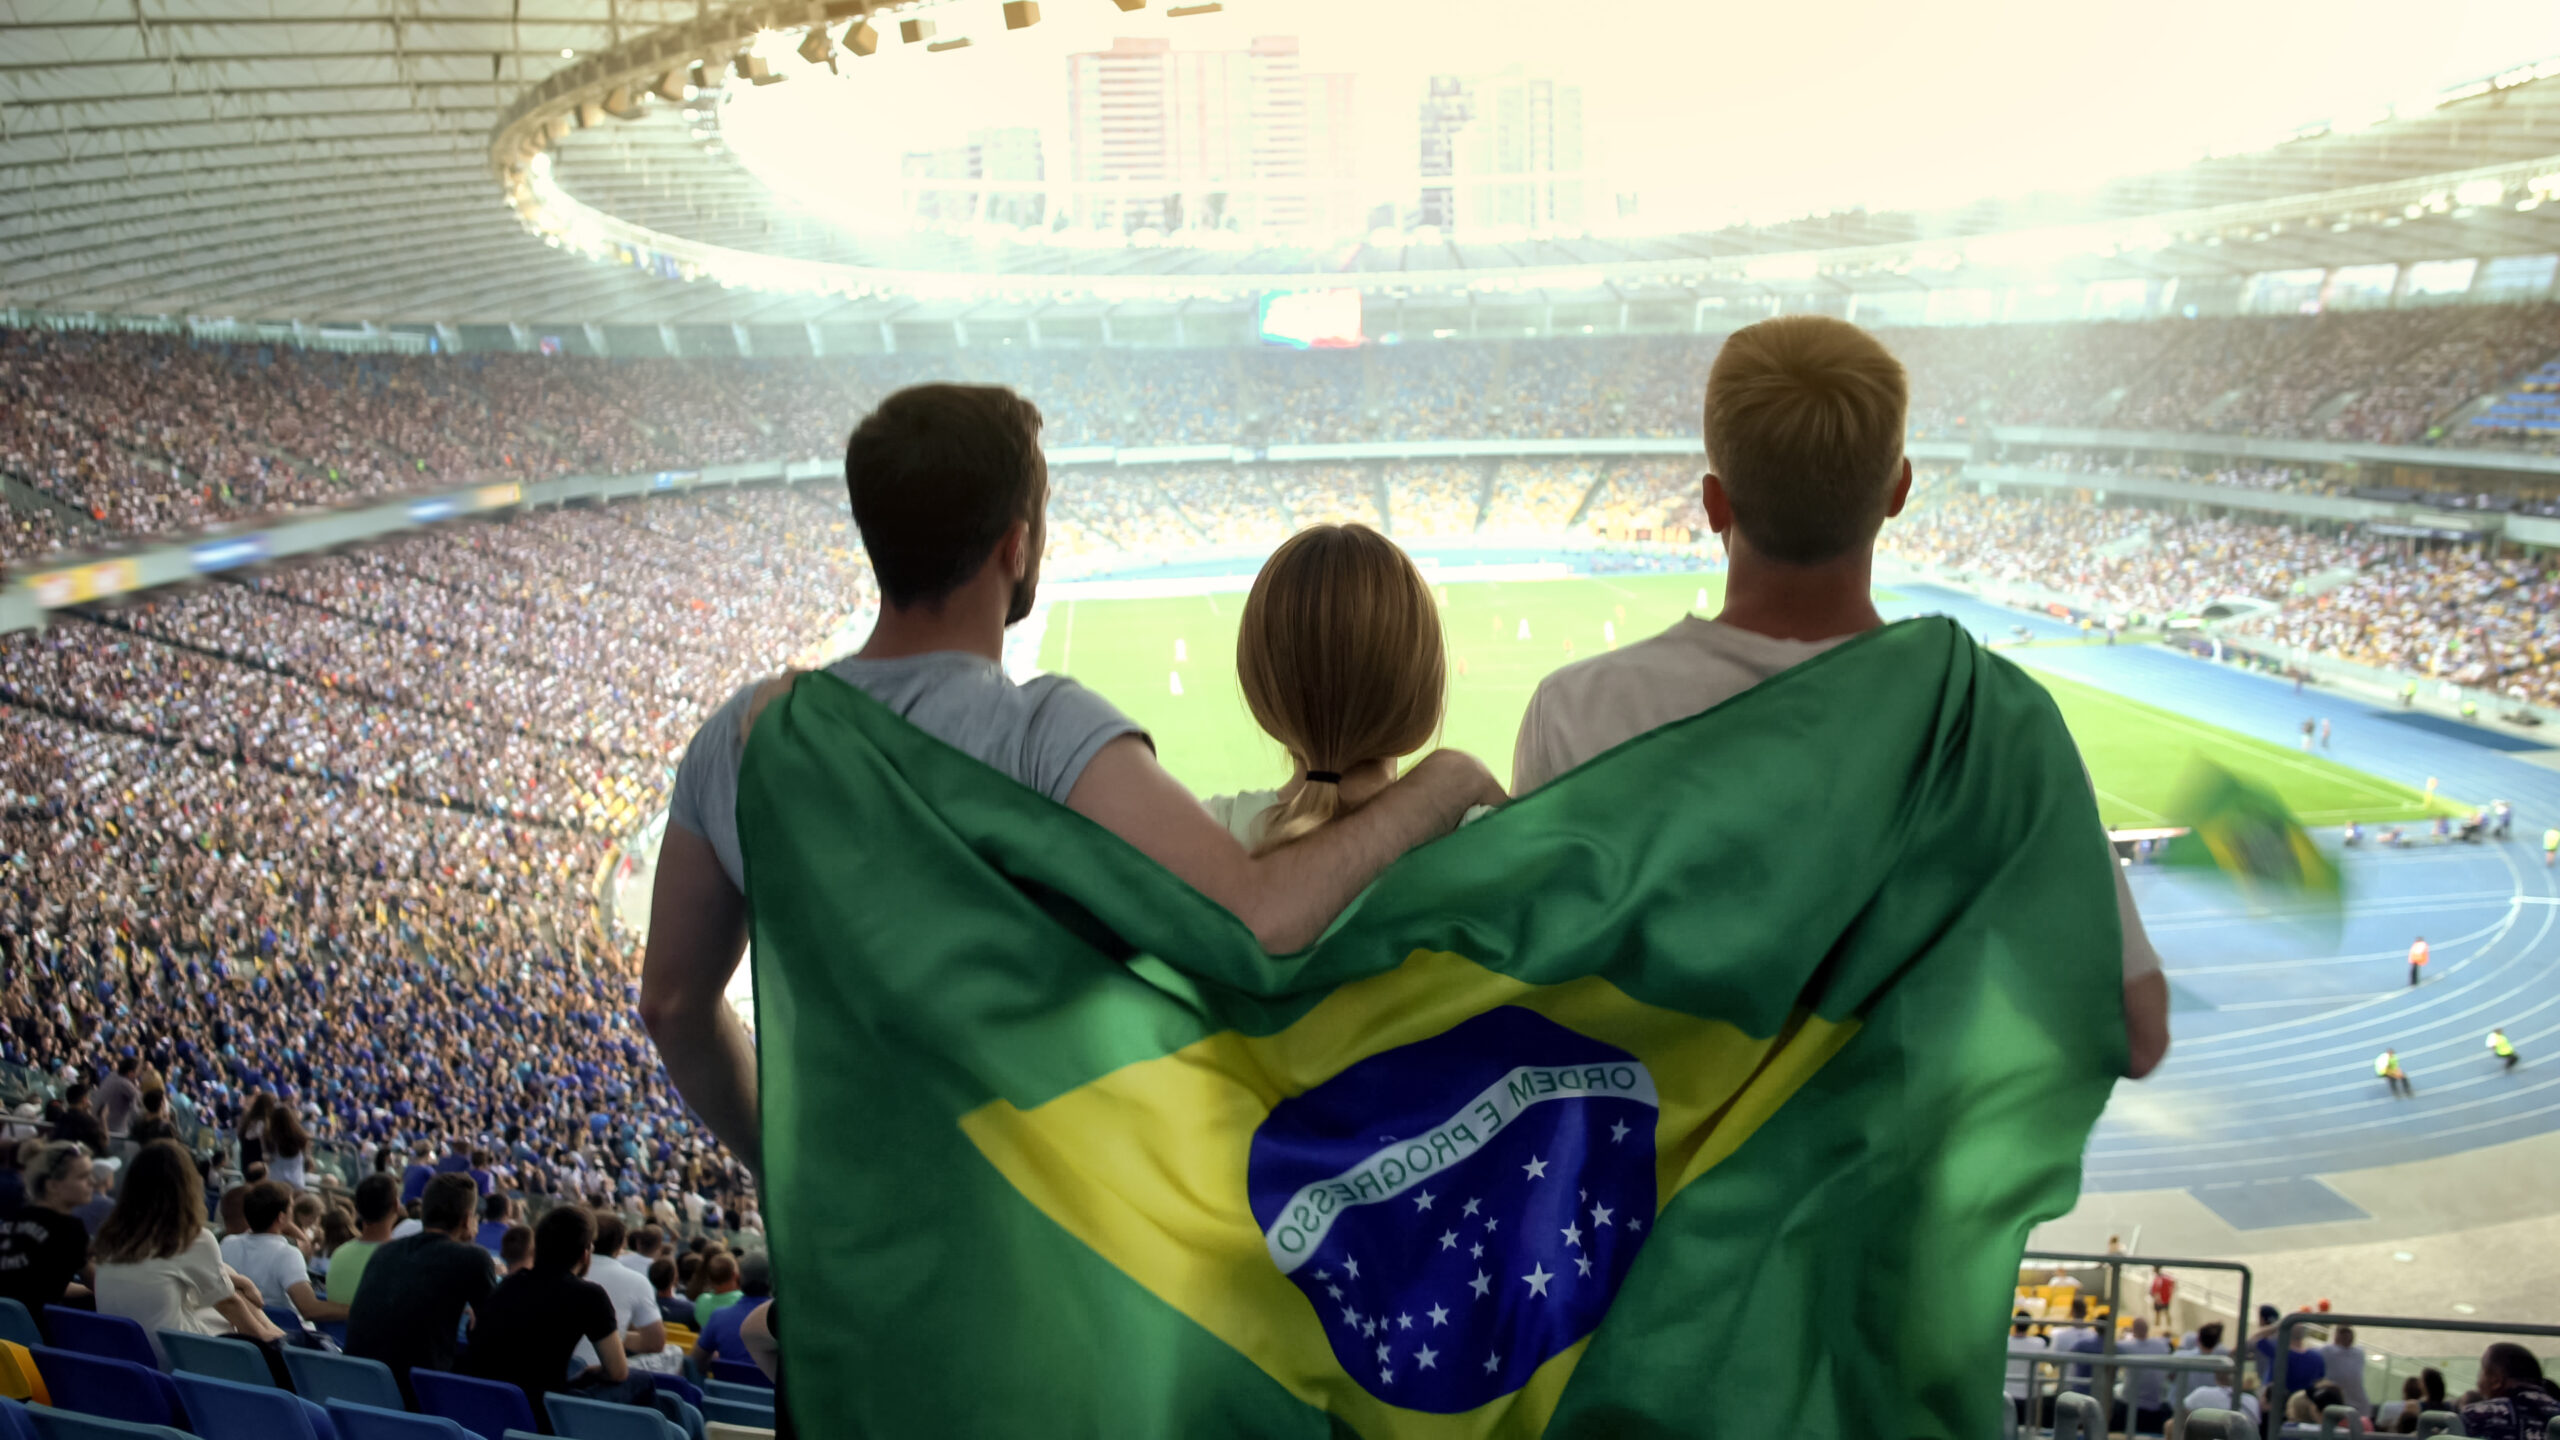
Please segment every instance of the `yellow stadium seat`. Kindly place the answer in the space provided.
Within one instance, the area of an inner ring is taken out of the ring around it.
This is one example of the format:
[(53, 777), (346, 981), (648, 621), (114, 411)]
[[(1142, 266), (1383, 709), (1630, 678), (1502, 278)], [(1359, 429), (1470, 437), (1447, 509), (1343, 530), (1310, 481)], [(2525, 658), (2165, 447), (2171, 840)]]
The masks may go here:
[(49, 1405), (52, 1400), (28, 1348), (14, 1342), (0, 1341), (0, 1397)]
[(667, 1323), (666, 1328), (668, 1344), (689, 1351), (695, 1346), (699, 1338), (698, 1332), (692, 1327), (671, 1323)]

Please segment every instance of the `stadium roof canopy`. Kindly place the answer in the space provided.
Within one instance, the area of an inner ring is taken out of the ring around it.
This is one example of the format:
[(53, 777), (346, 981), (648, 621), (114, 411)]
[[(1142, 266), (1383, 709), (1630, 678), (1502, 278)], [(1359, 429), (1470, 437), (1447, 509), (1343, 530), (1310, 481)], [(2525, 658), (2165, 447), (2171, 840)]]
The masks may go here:
[[(1239, 303), (1273, 285), (1349, 284), (1383, 297), (1500, 294), (1645, 299), (2244, 274), (2302, 268), (2560, 252), (2560, 64), (2518, 69), (2353, 131), (2323, 130), (2272, 148), (2114, 182), (2082, 195), (2025, 196), (1930, 214), (1843, 214), (1687, 235), (1437, 235), (1319, 247), (1061, 247), (972, 231), (853, 236), (776, 197), (719, 144), (712, 102), (683, 100), (669, 78), (740, 84), (724, 63), (760, 30), (806, 27), (808, 3), (716, 7), (696, 0), (13, 0), (0, 47), (0, 304), (32, 310), (376, 322), (574, 320), (609, 323), (864, 321), (985, 306), (1068, 312)], [(995, 0), (909, 0), (924, 3), (995, 9)], [(855, 0), (822, 0), (826, 13), (851, 16)]]

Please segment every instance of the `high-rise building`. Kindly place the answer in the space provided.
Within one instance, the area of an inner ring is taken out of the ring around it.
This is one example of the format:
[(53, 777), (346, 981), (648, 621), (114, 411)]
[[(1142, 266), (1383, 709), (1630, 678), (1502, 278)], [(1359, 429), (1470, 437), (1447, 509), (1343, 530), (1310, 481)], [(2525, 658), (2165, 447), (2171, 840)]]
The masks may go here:
[(1513, 66), (1491, 76), (1433, 76), (1422, 104), (1420, 133), (1421, 219), (1424, 224), (1473, 228), (1500, 225), (1576, 230), (1586, 222), (1588, 186), (1581, 88)]
[[(906, 178), (934, 181), (989, 181), (1040, 182), (1046, 178), (1040, 133), (1032, 127), (1002, 127), (971, 132), (964, 144), (904, 153), (900, 173)], [(1043, 223), (1046, 197), (1039, 193), (950, 184), (915, 187), (909, 191), (909, 215), (922, 223), (963, 223), (980, 220), (1017, 226)]]
[(1432, 76), (1420, 110), (1420, 223), (1445, 229), (1457, 224), (1456, 190), (1450, 182), (1456, 174), (1456, 138), (1474, 116), (1472, 83), (1460, 76)]
[(1109, 228), (1283, 228), (1318, 221), (1337, 205), (1353, 172), (1351, 76), (1303, 73), (1295, 37), (1257, 37), (1243, 51), (1177, 51), (1168, 40), (1121, 37), (1107, 50), (1069, 56), (1069, 149), (1079, 222)]

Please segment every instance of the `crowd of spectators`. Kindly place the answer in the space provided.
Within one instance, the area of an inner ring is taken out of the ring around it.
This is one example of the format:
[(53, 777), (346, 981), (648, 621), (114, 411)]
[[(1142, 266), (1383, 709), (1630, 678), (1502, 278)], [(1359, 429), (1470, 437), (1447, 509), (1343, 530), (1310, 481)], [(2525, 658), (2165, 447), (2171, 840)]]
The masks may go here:
[(685, 1112), (634, 1019), (634, 957), (593, 897), (610, 846), (663, 791), (675, 756), (700, 714), (748, 677), (770, 672), (857, 616), (872, 592), (840, 505), (797, 492), (767, 491), (538, 515), (446, 530), (236, 583), (217, 583), (0, 640), (0, 1061), (76, 1083), (124, 1059), (170, 1104), (250, 1140), (277, 1133), (280, 1104), (323, 1145), (418, 1155), (456, 1141), (525, 1191), (683, 1204), (684, 1194), (736, 1197), (743, 1180)]
[[(898, 386), (935, 377), (1013, 385), (1041, 405), (1051, 447), (1301, 443), (1388, 438), (1554, 438), (1696, 434), (1700, 386), (1718, 345), (1714, 336), (1650, 335), (1433, 341), (1341, 351), (980, 349), (841, 357), (629, 359), (503, 354), (401, 356), (194, 343), (178, 335), (0, 330), (0, 474), (14, 482), (0, 554), (21, 557), (408, 489), (571, 473), (624, 473), (838, 453), (849, 421)], [(2529, 304), (2319, 314), (1883, 330), (1913, 374), (1913, 433), (1958, 438), (1985, 424), (2098, 426), (2387, 443), (2435, 442), (2460, 410), (2560, 351), (2560, 307)], [(1497, 488), (1480, 522), (1544, 514), (1548, 501)], [(2453, 444), (2486, 436), (2463, 426)]]

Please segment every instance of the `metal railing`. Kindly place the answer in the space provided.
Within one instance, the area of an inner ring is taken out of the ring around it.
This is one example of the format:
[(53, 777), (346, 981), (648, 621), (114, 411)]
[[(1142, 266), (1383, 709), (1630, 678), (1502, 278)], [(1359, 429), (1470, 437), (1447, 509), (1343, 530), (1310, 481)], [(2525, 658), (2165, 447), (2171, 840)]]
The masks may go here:
[[(2277, 1359), (2266, 1379), (2267, 1400), (2265, 1407), (2266, 1436), (2272, 1440), (2281, 1433), (2288, 1394), (2282, 1357), (2290, 1351), (2293, 1334), (2305, 1326), (2348, 1326), (2364, 1329), (2434, 1331), (2500, 1335), (2560, 1336), (2560, 1326), (2537, 1324), (2359, 1314), (2296, 1312), (2279, 1319), (2272, 1336)], [(2427, 1433), (2422, 1415), (2420, 1433)]]
[(2236, 1388), (2245, 1381), (2247, 1351), (2244, 1345), (2252, 1280), (2250, 1268), (2236, 1262), (2113, 1253), (2096, 1254), (2054, 1251), (2025, 1251), (2021, 1262), (2049, 1261), (2072, 1266), (2101, 1266), (2107, 1270), (2107, 1323), (2101, 1327), (2101, 1348), (2096, 1362), (2094, 1392), (2112, 1396), (2115, 1372), (2122, 1367), (2117, 1350), (2117, 1320), (2122, 1312), (2121, 1299), (2124, 1267), (2130, 1264), (2155, 1269), (2170, 1268), (2235, 1272), (2240, 1276), (2240, 1311), (2230, 1337), (2237, 1366), (2231, 1380)]
[[(2093, 1393), (2070, 1389), (2067, 1367), (2086, 1366), (2089, 1362), (2070, 1353), (2013, 1346), (2008, 1351), (2012, 1369), (2022, 1362), (2026, 1367), (2028, 1414), (2018, 1433), (2030, 1438), (2040, 1433), (2042, 1378), (2038, 1372), (2050, 1366), (2059, 1389), (2054, 1393), (2054, 1421), (2049, 1433), (2052, 1440), (2066, 1440), (2075, 1433), (2062, 1420), (2068, 1403), (2075, 1400), (2112, 1404), (2112, 1387)], [(2226, 1386), (2233, 1386), (2237, 1362), (2230, 1354), (2175, 1353), (2166, 1355), (2130, 1354), (2117, 1356), (2112, 1368), (2128, 1372), (2151, 1370), (2171, 1372), (2203, 1371)], [(2137, 1413), (2129, 1395), (2127, 1405), (2128, 1433)], [(2089, 1434), (2095, 1440), (2107, 1434), (2103, 1423)], [(2184, 1395), (2173, 1397), (2173, 1408), (2183, 1408)], [(2111, 1416), (2111, 1409), (2099, 1412), (2101, 1422)], [(2099, 1402), (2096, 1395), (2106, 1395), (2107, 1401)]]

